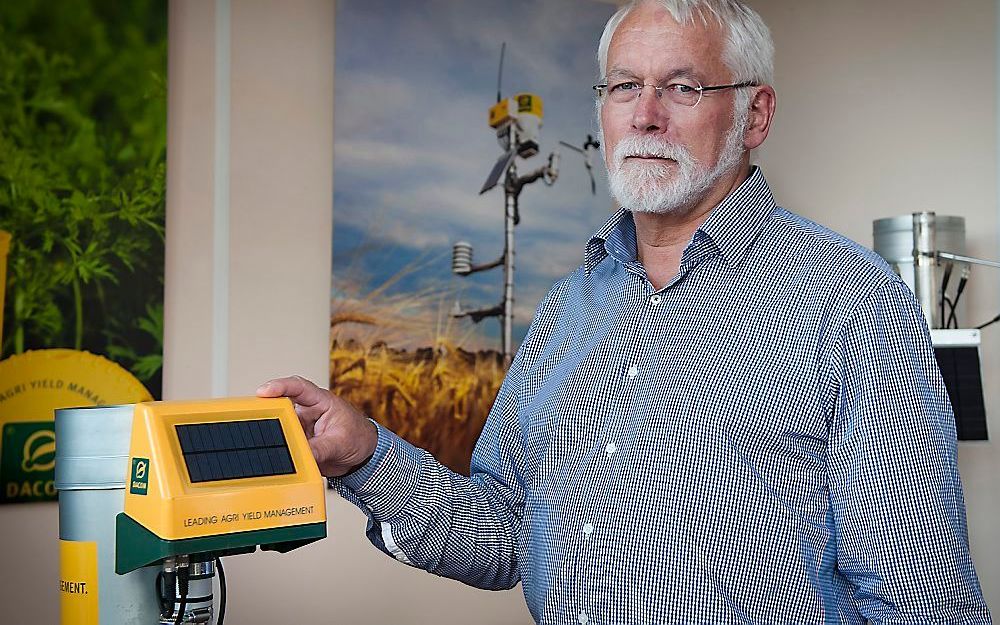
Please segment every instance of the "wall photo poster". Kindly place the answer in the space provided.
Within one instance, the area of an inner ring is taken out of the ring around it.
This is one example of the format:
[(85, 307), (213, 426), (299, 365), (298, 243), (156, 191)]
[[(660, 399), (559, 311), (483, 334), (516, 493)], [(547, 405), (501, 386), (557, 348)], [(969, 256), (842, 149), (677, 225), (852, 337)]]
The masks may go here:
[[(597, 140), (593, 84), (598, 81), (597, 40), (616, 4), (591, 0), (516, 0), (502, 4), (437, 0), (339, 0), (336, 19), (334, 219), (331, 298), (330, 389), (456, 471), (467, 474), (472, 450), (506, 371), (509, 358), (524, 337), (537, 304), (555, 281), (582, 264), (584, 245), (612, 210)], [(521, 180), (515, 211), (508, 204), (507, 180)], [(507, 240), (512, 240), (511, 271), (505, 265)], [(513, 163), (515, 177), (507, 177), (507, 163)]]
[(54, 499), (55, 438), (52, 411), (62, 407), (131, 403), (159, 396), (162, 357), (166, 116), (167, 0), (134, 0), (120, 3), (97, 0), (19, 0), (0, 5), (0, 312), (0, 503)]

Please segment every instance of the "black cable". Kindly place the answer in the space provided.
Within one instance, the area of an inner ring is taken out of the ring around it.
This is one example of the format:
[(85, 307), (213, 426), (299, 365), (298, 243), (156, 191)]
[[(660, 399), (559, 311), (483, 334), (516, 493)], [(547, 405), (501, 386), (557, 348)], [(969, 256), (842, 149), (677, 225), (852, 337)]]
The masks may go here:
[(980, 330), (1000, 321), (1000, 315), (998, 315), (989, 321), (976, 327), (977, 330)]
[[(955, 308), (953, 303), (950, 298), (945, 295), (941, 299), (941, 316), (942, 326), (940, 327), (947, 329), (950, 325), (950, 323), (954, 317)], [(945, 304), (948, 304), (948, 310), (951, 314), (946, 313)]]
[(225, 616), (227, 595), (226, 592), (226, 581), (224, 569), (222, 564), (221, 557), (216, 557), (216, 566), (218, 571), (220, 588), (220, 600), (218, 617), (216, 625), (224, 625), (224, 620)]
[(189, 591), (189, 568), (185, 566), (177, 568), (177, 574), (178, 588), (180, 597), (179, 606), (174, 625), (181, 625), (187, 605), (187, 599)]
[[(175, 589), (176, 575), (174, 572), (168, 572), (160, 571), (157, 576), (156, 581), (156, 587), (161, 616), (164, 619), (169, 619), (173, 617), (174, 613), (174, 605), (176, 597)], [(169, 595), (168, 593), (167, 588), (169, 588)]]
[(163, 586), (162, 587), (163, 576), (163, 572), (162, 570), (158, 572), (154, 582), (154, 586), (156, 590), (156, 594), (161, 618), (169, 618), (169, 615), (166, 615)]
[(209, 602), (214, 600), (214, 595), (210, 594), (202, 596), (192, 596), (189, 594), (186, 601), (189, 605), (189, 606), (194, 604), (199, 603)]
[(945, 327), (949, 327), (953, 321), (957, 329), (957, 319), (955, 315), (959, 301), (966, 285), (968, 278), (964, 271), (959, 283), (952, 306), (952, 310), (947, 322), (946, 322)]
[[(941, 286), (942, 300), (940, 304), (940, 319), (945, 322), (944, 327), (947, 327), (947, 319), (945, 313), (945, 303), (948, 299), (946, 294), (950, 279), (950, 277), (953, 267), (952, 263), (946, 264)], [(954, 310), (954, 306), (952, 304), (952, 310)]]

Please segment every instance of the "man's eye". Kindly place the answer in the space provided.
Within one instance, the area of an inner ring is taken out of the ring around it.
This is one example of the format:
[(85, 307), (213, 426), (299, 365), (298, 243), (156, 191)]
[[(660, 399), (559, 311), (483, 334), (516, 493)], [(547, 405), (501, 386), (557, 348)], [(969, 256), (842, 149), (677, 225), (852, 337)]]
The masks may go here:
[(640, 87), (637, 82), (631, 81), (627, 81), (625, 82), (617, 83), (609, 87), (609, 91), (612, 92), (620, 91), (623, 92), (634, 90)]
[(697, 90), (694, 86), (682, 83), (672, 83), (667, 86), (667, 90), (678, 94), (685, 95), (693, 93), (697, 91)]

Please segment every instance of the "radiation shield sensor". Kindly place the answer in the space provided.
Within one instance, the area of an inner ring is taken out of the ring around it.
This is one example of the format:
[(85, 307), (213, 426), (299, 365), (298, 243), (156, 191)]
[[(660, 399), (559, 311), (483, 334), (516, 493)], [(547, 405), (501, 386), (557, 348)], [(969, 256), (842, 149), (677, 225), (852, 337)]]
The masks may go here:
[(200, 401), (168, 401), (135, 404), (132, 425), (124, 508), (117, 516), (115, 570), (120, 575), (179, 556), (189, 556), (194, 560), (210, 560), (218, 556), (253, 552), (258, 548), (284, 552), (326, 537), (325, 482), (320, 474), (291, 402), (286, 399), (241, 398)]

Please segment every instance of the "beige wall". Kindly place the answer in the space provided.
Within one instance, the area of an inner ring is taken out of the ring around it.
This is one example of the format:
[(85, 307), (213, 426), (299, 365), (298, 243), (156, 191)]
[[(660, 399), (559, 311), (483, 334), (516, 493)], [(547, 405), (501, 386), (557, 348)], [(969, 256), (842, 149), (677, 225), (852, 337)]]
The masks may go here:
[[(220, 2), (173, 0), (170, 5), (170, 70), (166, 369), (165, 392), (169, 398), (248, 394), (263, 378), (294, 372), (320, 380), (326, 378), (332, 175), (333, 4), (322, 0)], [(759, 158), (782, 204), (869, 245), (872, 219), (922, 209), (967, 217), (971, 253), (1000, 258), (997, 242), (995, 0), (940, 3), (929, 0), (824, 1), (750, 0), (770, 24), (777, 44), (778, 114), (773, 132)], [(329, 495), (330, 538), (288, 555), (261, 554), (228, 558), (230, 618), (234, 623), (516, 623), (530, 623), (519, 592), (480, 592), (409, 568), (382, 556), (363, 539), (364, 516), (335, 496)], [(0, 588), (0, 620), (4, 623), (57, 623), (57, 509), (53, 503), (0, 507), (0, 551), (13, 564)], [(1000, 458), (994, 442), (960, 445), (960, 463), (967, 496), (971, 542), (989, 604), (1000, 610), (1000, 553), (994, 521), (1000, 514)], [(970, 287), (970, 320), (985, 320), (1000, 310), (999, 275), (977, 269)], [(1000, 330), (984, 333), (984, 379), (995, 380), (1000, 366)], [(992, 436), (1000, 437), (1000, 399), (996, 385), (989, 385), (987, 398)], [(941, 83), (971, 86), (943, 100)]]
[[(776, 46), (777, 114), (773, 131), (758, 156), (781, 204), (871, 247), (872, 220), (921, 210), (966, 217), (968, 252), (984, 258), (1000, 259), (998, 246), (996, 0), (968, 0), (944, 3), (933, 0), (853, 0), (794, 2), (783, 0), (749, 0), (771, 27)], [(959, 460), (966, 496), (971, 546), (987, 601), (994, 612), (1000, 611), (1000, 487), (1000, 389), (994, 382), (1000, 373), (1000, 326), (984, 330), (982, 350), (990, 442), (960, 443)], [(964, 326), (984, 322), (1000, 311), (1000, 271), (982, 268), (974, 270), (966, 295), (969, 305)], [(955, 97), (943, 96), (941, 85), (962, 85)]]

